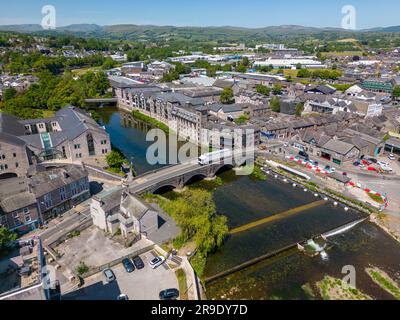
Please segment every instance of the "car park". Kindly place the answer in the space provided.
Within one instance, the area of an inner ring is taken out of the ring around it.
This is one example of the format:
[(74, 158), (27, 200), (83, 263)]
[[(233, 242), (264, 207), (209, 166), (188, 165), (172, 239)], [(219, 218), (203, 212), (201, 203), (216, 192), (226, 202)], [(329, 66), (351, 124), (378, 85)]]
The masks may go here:
[(118, 296), (117, 299), (117, 300), (122, 301), (128, 301), (129, 299), (128, 295), (124, 294), (122, 294)]
[(370, 163), (371, 164), (373, 163), (376, 164), (378, 163), (378, 160), (374, 158), (369, 158), (367, 159)]
[(392, 154), (391, 153), (388, 157), (389, 160), (393, 160), (392, 161), (396, 159), (394, 155)]
[(149, 266), (153, 269), (155, 269), (160, 266), (164, 263), (166, 259), (162, 256), (157, 256), (159, 257), (156, 257), (152, 260), (150, 261)]
[(143, 260), (138, 256), (137, 256), (132, 259), (132, 261), (133, 263), (136, 268), (136, 269), (140, 270), (144, 268), (145, 266)]
[(130, 273), (134, 271), (135, 269), (135, 267), (133, 263), (128, 259), (124, 259), (122, 262), (123, 265), (126, 271), (126, 272)]
[(175, 300), (179, 298), (179, 290), (175, 289), (169, 289), (161, 291), (159, 295), (161, 301), (162, 300)]
[(105, 269), (103, 272), (103, 273), (105, 277), (107, 282), (109, 283), (115, 281), (116, 279), (114, 272), (110, 269)]
[(358, 166), (360, 166), (361, 162), (360, 161), (356, 161), (352, 164), (357, 167)]

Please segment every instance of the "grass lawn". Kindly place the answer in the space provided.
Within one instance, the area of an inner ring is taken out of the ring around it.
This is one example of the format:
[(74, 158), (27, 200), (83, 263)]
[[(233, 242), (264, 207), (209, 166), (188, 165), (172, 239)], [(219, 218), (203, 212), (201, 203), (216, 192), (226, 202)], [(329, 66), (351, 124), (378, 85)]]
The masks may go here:
[(98, 71), (103, 69), (100, 67), (89, 67), (87, 68), (75, 69), (71, 71), (73, 75), (80, 76), (86, 73), (91, 71), (93, 72)]
[(363, 52), (361, 51), (345, 51), (341, 52), (325, 52), (321, 54), (325, 57), (337, 57), (354, 56), (362, 56), (363, 54)]

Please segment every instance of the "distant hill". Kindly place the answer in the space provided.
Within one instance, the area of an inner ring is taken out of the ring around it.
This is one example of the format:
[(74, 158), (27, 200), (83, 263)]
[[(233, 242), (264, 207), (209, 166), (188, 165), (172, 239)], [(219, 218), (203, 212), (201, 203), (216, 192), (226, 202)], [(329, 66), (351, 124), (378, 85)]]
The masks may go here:
[(250, 39), (257, 40), (273, 40), (277, 41), (286, 39), (302, 37), (322, 37), (329, 35), (334, 38), (347, 37), (355, 34), (366, 33), (387, 33), (400, 32), (400, 26), (396, 26), (390, 27), (356, 31), (351, 31), (338, 28), (319, 28), (294, 25), (271, 26), (262, 28), (247, 28), (228, 26), (215, 27), (211, 26), (207, 27), (186, 27), (143, 25), (126, 24), (105, 26), (101, 26), (94, 24), (76, 24), (57, 28), (56, 30), (48, 31), (42, 29), (40, 25), (30, 24), (28, 25), (16, 25), (0, 26), (0, 31), (9, 31), (25, 33), (46, 34), (58, 34), (63, 33), (86, 37), (94, 37), (106, 39), (152, 40), (163, 39), (171, 39), (199, 41), (214, 41), (222, 39), (229, 41), (246, 41)]

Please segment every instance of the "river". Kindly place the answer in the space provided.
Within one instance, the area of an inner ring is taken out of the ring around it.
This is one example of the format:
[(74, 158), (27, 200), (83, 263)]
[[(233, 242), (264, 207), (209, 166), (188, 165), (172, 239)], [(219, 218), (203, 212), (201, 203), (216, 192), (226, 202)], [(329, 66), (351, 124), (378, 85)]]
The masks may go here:
[[(377, 299), (389, 299), (389, 295), (374, 284), (363, 270), (370, 265), (379, 267), (394, 277), (399, 276), (400, 267), (400, 245), (375, 225), (365, 222), (344, 233), (329, 239), (328, 258), (323, 260), (320, 256), (312, 258), (301, 253), (297, 250), (290, 250), (272, 259), (268, 259), (250, 267), (207, 284), (206, 291), (208, 299), (307, 299), (311, 297), (301, 288), (306, 282), (312, 286), (326, 275), (343, 278), (342, 267), (349, 265), (355, 266), (357, 273), (357, 288)], [(335, 207), (331, 204), (322, 204), (312, 208), (303, 210), (295, 214), (273, 221), (230, 236), (222, 247), (208, 258), (205, 277), (209, 277), (264, 254), (323, 233), (355, 220), (364, 216), (356, 211), (345, 212), (343, 207)], [(265, 181), (254, 180), (248, 177), (236, 177), (232, 171), (221, 174), (224, 184), (213, 191), (218, 213), (228, 217), (229, 228), (233, 229), (264, 218), (278, 215), (314, 202), (318, 200), (310, 193), (270, 177)], [(151, 127), (139, 121), (128, 121), (125, 113), (113, 108), (105, 108), (100, 111), (101, 121), (110, 135), (112, 143), (134, 162), (135, 169), (140, 174), (161, 167), (149, 165), (146, 159), (146, 152), (151, 142), (146, 142), (146, 134)]]

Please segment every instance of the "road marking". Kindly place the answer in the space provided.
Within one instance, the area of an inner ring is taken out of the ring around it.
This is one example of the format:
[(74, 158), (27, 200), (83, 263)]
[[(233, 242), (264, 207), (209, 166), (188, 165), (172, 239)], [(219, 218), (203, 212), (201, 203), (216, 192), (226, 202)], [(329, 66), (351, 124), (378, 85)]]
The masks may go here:
[(323, 200), (319, 200), (299, 207), (294, 208), (278, 214), (258, 220), (242, 226), (232, 229), (229, 233), (232, 235), (240, 233), (254, 228), (261, 225), (269, 223), (275, 221), (283, 219), (307, 210), (323, 205), (323, 204), (327, 202)]

